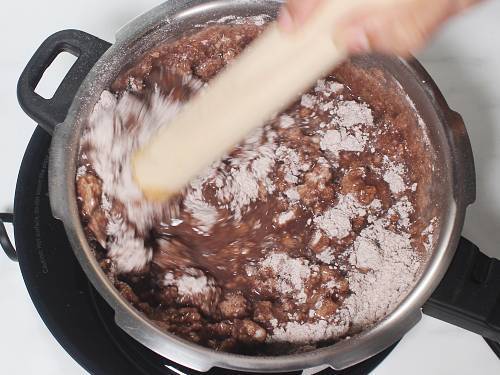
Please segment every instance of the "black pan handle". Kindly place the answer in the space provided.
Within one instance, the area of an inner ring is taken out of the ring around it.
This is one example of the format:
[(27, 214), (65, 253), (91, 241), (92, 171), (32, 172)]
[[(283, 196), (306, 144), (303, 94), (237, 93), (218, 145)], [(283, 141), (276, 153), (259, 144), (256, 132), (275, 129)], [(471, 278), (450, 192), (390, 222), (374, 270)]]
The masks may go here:
[(488, 339), (500, 343), (500, 261), (489, 257), (480, 252), (479, 248), (465, 238), (461, 238), (456, 254), (443, 280), (423, 308), (423, 312), (428, 315), (450, 323), (478, 334)]
[[(56, 125), (64, 121), (70, 106), (77, 91), (87, 74), (111, 44), (87, 33), (76, 30), (64, 30), (56, 33), (47, 38), (41, 45), (30, 60), (22, 73), (18, 82), (17, 93), (19, 102), (24, 111), (51, 135)], [(45, 71), (61, 52), (68, 52), (74, 55), (77, 59), (63, 80), (51, 99), (45, 99), (36, 93), (35, 89)]]
[(11, 260), (16, 261), (18, 260), (16, 251), (8, 236), (4, 223), (13, 223), (14, 219), (14, 215), (9, 213), (0, 213), (0, 245), (6, 254)]

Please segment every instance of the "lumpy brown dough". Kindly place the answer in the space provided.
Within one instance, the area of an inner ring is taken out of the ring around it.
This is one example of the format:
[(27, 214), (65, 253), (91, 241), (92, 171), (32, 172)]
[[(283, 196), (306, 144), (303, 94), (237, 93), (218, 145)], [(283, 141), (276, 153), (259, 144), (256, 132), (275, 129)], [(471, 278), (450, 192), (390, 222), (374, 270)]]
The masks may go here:
[[(415, 210), (410, 215), (409, 233), (416, 253), (424, 252), (422, 232), (428, 223), (423, 211), (429, 204), (426, 188), (430, 183), (431, 158), (415, 113), (400, 90), (383, 71), (372, 68), (361, 68), (353, 63), (346, 63), (325, 79), (326, 84), (337, 84), (338, 91), (312, 90), (306, 98), (292, 105), (286, 112), (287, 118), (278, 116), (263, 128), (250, 145), (236, 147), (214, 170), (216, 177), (204, 180), (201, 190), (203, 201), (216, 209), (218, 219), (201, 229), (200, 221), (185, 202), (193, 187), (179, 197), (181, 208), (176, 222), (159, 220), (144, 239), (153, 249), (152, 261), (141, 272), (119, 273), (106, 248), (106, 218), (102, 209), (102, 181), (92, 170), (92, 162), (82, 157), (79, 164), (85, 167), (86, 173), (77, 177), (77, 190), (82, 220), (89, 240), (103, 269), (123, 296), (162, 329), (194, 342), (217, 350), (256, 355), (284, 353), (327, 345), (351, 333), (349, 327), (335, 337), (317, 342), (290, 343), (271, 340), (275, 328), (287, 322), (297, 321), (314, 323), (333, 316), (351, 293), (347, 273), (353, 266), (349, 259), (349, 251), (360, 232), (369, 225), (368, 216), (374, 220), (384, 216), (402, 194), (394, 193), (381, 175), (387, 160), (405, 166), (403, 178), (406, 188), (405, 194)], [(188, 76), (207, 83), (246, 47), (262, 30), (258, 25), (245, 24), (211, 26), (192, 35), (154, 49), (121, 73), (110, 89), (118, 95), (126, 91), (146, 98), (155, 86), (177, 99), (185, 102), (192, 94), (181, 77)], [(328, 110), (343, 103), (368, 103), (373, 115), (373, 124), (360, 124), (367, 146), (359, 152), (341, 150), (333, 154), (323, 147), (320, 136), (333, 118)], [(244, 158), (253, 148), (273, 143), (272, 155), (276, 160), (268, 169), (266, 177), (257, 181), (256, 198), (240, 205), (237, 197), (220, 195), (235, 170), (231, 161)], [(339, 196), (354, 196), (370, 215), (352, 217), (348, 234), (335, 236), (318, 229), (315, 220), (339, 202)], [(300, 289), (291, 284), (281, 285), (274, 268), (261, 266), (275, 250), (287, 257), (275, 259), (297, 260), (301, 266), (308, 265), (309, 273)], [(395, 212), (389, 219), (389, 227), (396, 232), (401, 231), (401, 218)], [(331, 249), (332, 262), (320, 260), (326, 249)], [(119, 202), (113, 202), (114, 210), (120, 210)], [(330, 103), (329, 108), (321, 108), (320, 103)], [(295, 125), (287, 126), (291, 118)]]

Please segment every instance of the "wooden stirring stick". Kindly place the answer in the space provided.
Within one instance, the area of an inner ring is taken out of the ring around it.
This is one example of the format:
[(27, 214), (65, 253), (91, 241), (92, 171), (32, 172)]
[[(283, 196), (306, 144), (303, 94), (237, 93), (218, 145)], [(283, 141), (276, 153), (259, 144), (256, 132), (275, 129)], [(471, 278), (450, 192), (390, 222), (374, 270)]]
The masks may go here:
[(300, 95), (347, 57), (347, 53), (334, 43), (335, 25), (353, 9), (371, 3), (391, 0), (325, 0), (306, 24), (294, 33), (285, 33), (274, 23), (232, 63), (210, 83), (207, 89), (192, 99), (169, 125), (161, 129), (152, 141), (134, 155), (133, 162), (134, 179), (144, 193), (147, 199), (159, 201), (165, 200), (182, 189), (190, 180), (242, 140), (251, 130), (263, 124), (284, 109)]

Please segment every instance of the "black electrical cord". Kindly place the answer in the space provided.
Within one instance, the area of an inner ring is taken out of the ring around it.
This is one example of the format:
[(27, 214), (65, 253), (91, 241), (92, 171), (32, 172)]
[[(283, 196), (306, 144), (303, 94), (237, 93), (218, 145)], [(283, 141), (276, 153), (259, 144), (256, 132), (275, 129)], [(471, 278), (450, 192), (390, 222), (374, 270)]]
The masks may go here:
[(11, 260), (16, 261), (18, 260), (16, 251), (11, 241), (10, 240), (4, 224), (5, 223), (13, 223), (14, 218), (14, 214), (4, 213), (0, 213), (0, 245), (3, 249), (6, 254)]

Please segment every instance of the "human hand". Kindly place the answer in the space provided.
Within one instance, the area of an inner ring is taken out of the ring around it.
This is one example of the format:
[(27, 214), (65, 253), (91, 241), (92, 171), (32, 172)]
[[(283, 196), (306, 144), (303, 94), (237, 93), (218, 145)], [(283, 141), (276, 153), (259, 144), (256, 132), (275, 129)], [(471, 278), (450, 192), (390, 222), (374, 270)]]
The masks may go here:
[[(369, 3), (360, 10), (353, 11), (336, 26), (336, 41), (351, 53), (362, 53), (372, 51), (406, 56), (417, 51), (422, 48), (432, 35), (447, 19), (464, 10), (480, 0), (395, 0), (387, 3), (374, 1)], [(277, 21), (283, 30), (291, 32), (301, 27), (314, 12), (320, 8), (322, 2), (332, 0), (288, 0), (282, 9)]]

